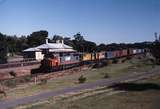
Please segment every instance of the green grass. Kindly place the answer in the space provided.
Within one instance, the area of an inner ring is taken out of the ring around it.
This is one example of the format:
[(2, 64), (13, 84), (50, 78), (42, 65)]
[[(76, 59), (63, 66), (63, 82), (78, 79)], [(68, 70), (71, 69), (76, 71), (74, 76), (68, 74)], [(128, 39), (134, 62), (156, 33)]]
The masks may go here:
[(79, 84), (77, 83), (79, 78), (82, 73), (83, 75), (83, 76), (87, 78), (86, 82), (88, 83), (95, 82), (95, 81), (100, 79), (104, 79), (105, 74), (107, 73), (111, 78), (114, 77), (118, 77), (118, 76), (137, 71), (146, 71), (149, 69), (151, 69), (151, 65), (147, 65), (144, 61), (144, 60), (133, 59), (129, 61), (124, 62), (126, 63), (116, 64), (112, 64), (102, 68), (86, 70), (87, 71), (82, 71), (81, 73), (73, 74), (75, 75), (70, 75), (62, 77), (49, 81), (45, 84), (41, 85), (37, 85), (33, 84), (22, 88), (18, 87), (14, 89), (7, 91), (7, 99), (14, 99), (23, 97), (28, 96), (34, 95), (39, 93), (48, 91), (53, 90), (58, 90), (63, 88), (70, 87), (78, 86)]

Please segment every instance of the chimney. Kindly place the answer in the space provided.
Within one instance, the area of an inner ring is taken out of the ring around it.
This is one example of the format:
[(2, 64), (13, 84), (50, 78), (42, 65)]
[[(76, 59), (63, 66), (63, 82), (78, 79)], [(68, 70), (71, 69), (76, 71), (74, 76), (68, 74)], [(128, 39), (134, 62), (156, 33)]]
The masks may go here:
[(60, 40), (56, 40), (56, 43), (59, 44), (60, 42)]
[(61, 43), (64, 44), (64, 40), (62, 38)]
[(48, 38), (46, 38), (46, 44), (48, 44)]
[(157, 32), (154, 33), (155, 37), (155, 41), (159, 41), (158, 40)]

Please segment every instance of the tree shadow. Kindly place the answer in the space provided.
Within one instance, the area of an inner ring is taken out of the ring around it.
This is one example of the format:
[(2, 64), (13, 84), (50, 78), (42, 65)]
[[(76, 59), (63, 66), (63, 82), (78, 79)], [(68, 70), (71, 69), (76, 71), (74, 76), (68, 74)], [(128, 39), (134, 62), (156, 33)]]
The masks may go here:
[(139, 91), (154, 90), (160, 90), (160, 85), (159, 85), (152, 83), (117, 83), (119, 84), (115, 84), (109, 87), (112, 88), (115, 90), (131, 91)]

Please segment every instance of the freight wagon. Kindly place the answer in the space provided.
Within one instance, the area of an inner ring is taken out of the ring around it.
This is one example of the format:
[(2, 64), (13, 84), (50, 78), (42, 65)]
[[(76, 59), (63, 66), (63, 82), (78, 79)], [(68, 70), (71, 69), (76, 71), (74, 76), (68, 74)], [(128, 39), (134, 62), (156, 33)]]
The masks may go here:
[(92, 54), (90, 53), (85, 53), (83, 54), (82, 55), (82, 61), (91, 61), (92, 59)]
[(127, 49), (112, 51), (108, 51), (89, 53), (64, 53), (57, 55), (59, 54), (54, 54), (54, 55), (52, 54), (46, 55), (44, 61), (43, 59), (42, 64), (43, 68), (48, 69), (50, 70), (48, 71), (51, 71), (59, 69), (69, 68), (73, 67), (78, 66), (82, 63), (83, 64), (89, 64), (94, 62), (98, 60), (104, 60), (118, 58), (125, 57), (138, 54), (143, 53), (144, 53), (144, 49), (134, 49), (130, 48), (130, 49), (127, 50)]
[(105, 57), (108, 59), (110, 59), (114, 58), (114, 53), (112, 51), (108, 51), (105, 53)]
[(129, 56), (133, 55), (133, 49), (131, 48), (128, 49), (128, 54)]
[(126, 50), (121, 50), (122, 54), (121, 53), (121, 57), (124, 57), (128, 55), (128, 51)]
[(96, 59), (101, 60), (101, 59), (105, 59), (106, 58), (104, 50), (103, 52), (100, 52), (96, 53)]

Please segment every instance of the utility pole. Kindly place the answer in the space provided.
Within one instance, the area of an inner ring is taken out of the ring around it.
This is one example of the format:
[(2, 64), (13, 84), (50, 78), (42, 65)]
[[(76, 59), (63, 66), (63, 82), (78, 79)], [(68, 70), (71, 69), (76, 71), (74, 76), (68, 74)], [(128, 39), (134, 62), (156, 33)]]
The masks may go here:
[(159, 41), (158, 40), (157, 32), (154, 33), (155, 37), (155, 41)]

